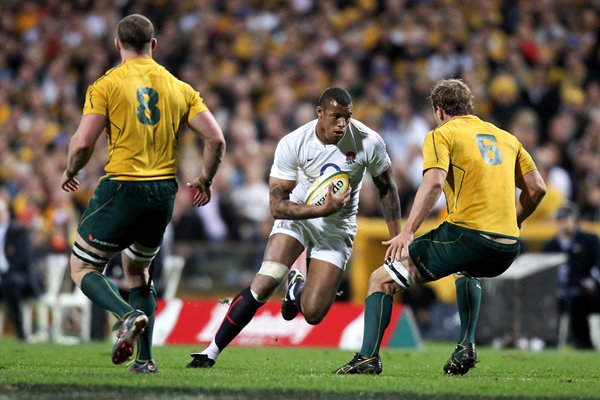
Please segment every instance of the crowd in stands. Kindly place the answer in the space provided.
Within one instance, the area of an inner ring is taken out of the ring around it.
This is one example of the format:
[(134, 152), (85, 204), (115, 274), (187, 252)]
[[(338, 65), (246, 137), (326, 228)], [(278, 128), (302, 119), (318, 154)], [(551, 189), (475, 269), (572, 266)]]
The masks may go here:
[[(424, 136), (435, 124), (427, 96), (434, 80), (459, 76), (471, 86), (476, 98), (476, 113), (516, 135), (534, 157), (549, 186), (549, 194), (534, 219), (551, 219), (555, 210), (568, 200), (579, 205), (584, 220), (600, 222), (600, 8), (597, 3), (580, 0), (501, 1), (497, 0), (268, 0), (137, 0), (5, 0), (0, 3), (0, 196), (10, 201), (17, 219), (32, 228), (37, 245), (55, 251), (67, 251), (80, 213), (101, 176), (106, 158), (106, 146), (99, 142), (93, 158), (80, 177), (84, 187), (74, 195), (61, 191), (59, 181), (65, 166), (67, 144), (79, 121), (87, 86), (120, 61), (113, 45), (117, 21), (127, 14), (138, 12), (148, 16), (155, 24), (158, 45), (154, 54), (156, 60), (198, 89), (224, 129), (228, 146), (223, 168), (214, 180), (213, 201), (208, 208), (195, 209), (185, 182), (198, 175), (200, 146), (189, 132), (181, 132), (179, 190), (173, 221), (175, 240), (261, 240), (270, 225), (267, 180), (276, 142), (284, 135), (312, 118), (319, 93), (329, 85), (347, 88), (354, 99), (354, 116), (382, 134), (392, 158), (405, 212), (421, 179), (421, 144)], [(372, 185), (367, 178), (361, 195), (361, 215), (380, 216)]]

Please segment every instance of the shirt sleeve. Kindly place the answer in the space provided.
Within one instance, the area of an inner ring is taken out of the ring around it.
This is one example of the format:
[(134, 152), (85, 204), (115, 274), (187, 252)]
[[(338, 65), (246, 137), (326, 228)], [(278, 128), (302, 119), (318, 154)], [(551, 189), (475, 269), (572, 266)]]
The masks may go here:
[(195, 90), (189, 85), (185, 83), (189, 107), (188, 122), (199, 113), (207, 111), (208, 109), (202, 97), (199, 92)]
[(97, 81), (88, 87), (86, 94), (84, 106), (83, 111), (83, 115), (92, 114), (98, 114), (103, 116), (108, 117), (108, 112), (107, 91), (105, 87), (100, 83), (103, 81)]
[(450, 160), (450, 144), (448, 138), (438, 128), (428, 133), (425, 138), (422, 151), (424, 161), (423, 166), (423, 172), (431, 168), (439, 168), (447, 172), (449, 168)]
[(297, 181), (298, 177), (298, 164), (297, 151), (294, 151), (289, 141), (284, 138), (278, 144), (275, 151), (274, 160), (270, 173), (270, 176), (276, 178), (286, 180)]
[(367, 170), (372, 177), (376, 177), (380, 175), (391, 166), (391, 161), (387, 151), (385, 143), (382, 138), (378, 135), (374, 135), (372, 140), (373, 144), (371, 147), (371, 151), (369, 155), (369, 162), (367, 166)]
[(524, 147), (519, 143), (519, 149), (517, 157), (517, 166), (516, 177), (521, 177), (530, 172), (537, 169), (537, 167), (531, 156)]

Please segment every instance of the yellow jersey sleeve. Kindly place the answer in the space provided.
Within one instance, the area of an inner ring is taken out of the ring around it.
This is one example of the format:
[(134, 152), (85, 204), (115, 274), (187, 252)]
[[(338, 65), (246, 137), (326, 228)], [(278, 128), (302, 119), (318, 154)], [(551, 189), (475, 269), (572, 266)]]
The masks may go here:
[(188, 122), (195, 116), (200, 113), (209, 110), (199, 92), (194, 90), (192, 87), (184, 83), (187, 87), (189, 91), (189, 99), (188, 101), (190, 105), (190, 110), (188, 115), (187, 122)]
[(105, 94), (109, 92), (105, 86), (107, 82), (103, 82), (102, 77), (93, 84), (89, 86), (86, 93), (85, 102), (83, 110), (83, 115), (90, 114), (98, 114), (103, 116), (108, 117), (108, 102)]
[(516, 178), (520, 178), (532, 171), (537, 169), (532, 157), (523, 146), (519, 143), (518, 161), (517, 166), (516, 174)]
[(449, 171), (450, 157), (450, 147), (449, 138), (445, 135), (437, 130), (433, 130), (426, 135), (422, 151), (424, 162), (423, 171), (432, 168), (439, 168), (447, 172)]

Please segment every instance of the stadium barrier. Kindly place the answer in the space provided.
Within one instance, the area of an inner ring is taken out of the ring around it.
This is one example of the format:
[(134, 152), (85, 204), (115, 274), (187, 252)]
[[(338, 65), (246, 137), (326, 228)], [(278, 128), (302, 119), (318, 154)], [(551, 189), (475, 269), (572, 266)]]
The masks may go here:
[[(334, 303), (326, 318), (319, 325), (310, 325), (300, 315), (291, 321), (284, 321), (280, 314), (280, 302), (271, 301), (266, 303), (232, 343), (233, 345), (250, 346), (269, 346), (332, 347), (350, 350), (358, 350), (361, 345), (364, 323), (363, 306), (340, 302)], [(153, 342), (155, 345), (174, 344), (206, 344), (212, 340), (229, 306), (216, 300), (191, 300), (173, 299), (167, 301), (159, 300), (155, 323)], [(421, 338), (410, 309), (399, 305), (393, 308), (390, 324), (382, 341), (382, 347), (410, 349), (418, 349), (421, 345)]]
[(558, 302), (556, 293), (557, 285), (557, 268), (566, 262), (568, 255), (561, 253), (528, 253), (519, 256), (508, 270), (499, 277), (480, 280), (485, 294), (482, 299), (478, 328), (478, 341), (482, 344), (489, 344), (494, 343), (500, 346), (514, 346), (520, 341), (529, 341), (534, 340), (545, 345), (557, 345), (559, 341), (559, 317)]

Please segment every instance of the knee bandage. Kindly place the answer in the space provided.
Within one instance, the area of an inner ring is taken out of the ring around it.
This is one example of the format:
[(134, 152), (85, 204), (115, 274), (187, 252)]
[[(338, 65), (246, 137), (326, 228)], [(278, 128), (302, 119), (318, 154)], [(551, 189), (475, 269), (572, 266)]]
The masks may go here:
[(408, 270), (400, 261), (396, 260), (392, 261), (387, 259), (384, 264), (385, 269), (395, 282), (404, 288), (408, 288), (414, 285), (415, 283), (414, 279)]
[(274, 294), (277, 289), (283, 281), (289, 272), (289, 268), (284, 264), (276, 262), (266, 261), (262, 263), (261, 267), (257, 273), (263, 275), (271, 277), (276, 280), (276, 285), (271, 293), (265, 296), (260, 296), (255, 292), (251, 289), (251, 293), (255, 300), (259, 302), (264, 302)]
[(268, 261), (264, 261), (259, 269), (258, 274), (269, 276), (273, 278), (277, 281), (277, 285), (281, 284), (289, 272), (289, 268), (284, 264), (276, 262)]

